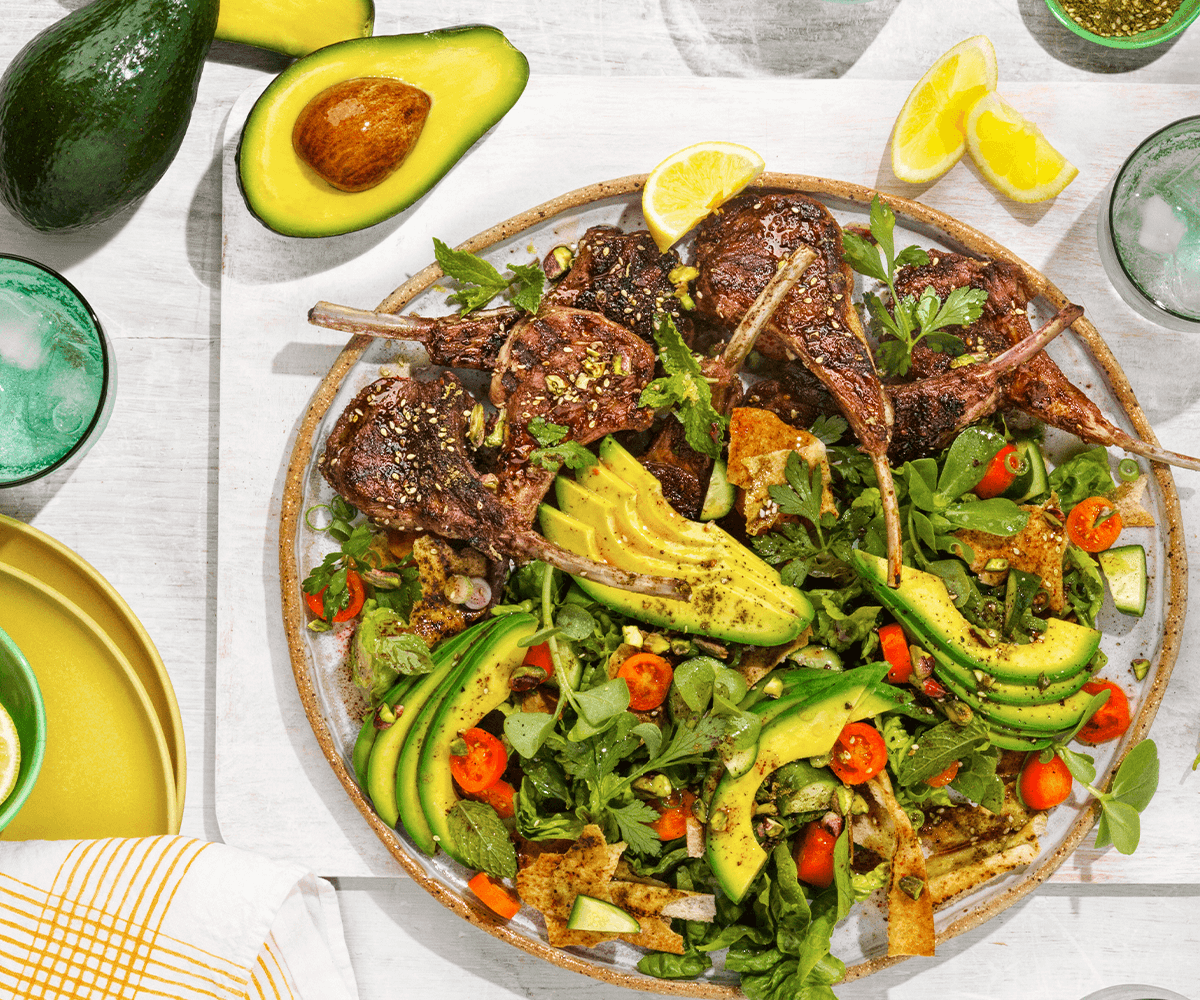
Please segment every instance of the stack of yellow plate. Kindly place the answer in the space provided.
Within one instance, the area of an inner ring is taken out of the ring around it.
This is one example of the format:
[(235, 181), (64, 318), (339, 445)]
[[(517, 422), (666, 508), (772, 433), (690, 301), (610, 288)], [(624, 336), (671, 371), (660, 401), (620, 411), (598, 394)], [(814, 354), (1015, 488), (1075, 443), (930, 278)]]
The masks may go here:
[(26, 656), (42, 689), (47, 721), (46, 753), (39, 779), (27, 802), (0, 836), (4, 840), (97, 838), (177, 833), (180, 826), (186, 771), (183, 732), (174, 691), (156, 648), (128, 606), (96, 570), (69, 549), (38, 530), (0, 514), (0, 624)]

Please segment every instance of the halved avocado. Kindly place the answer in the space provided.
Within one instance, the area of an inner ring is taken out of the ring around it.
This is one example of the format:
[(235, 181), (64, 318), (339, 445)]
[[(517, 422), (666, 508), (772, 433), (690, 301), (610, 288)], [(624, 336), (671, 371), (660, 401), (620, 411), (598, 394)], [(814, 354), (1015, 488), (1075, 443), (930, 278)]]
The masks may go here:
[(303, 56), (325, 46), (348, 39), (368, 37), (372, 34), (375, 12), (373, 0), (221, 0), (215, 39), (251, 45), (296, 57)]
[[(528, 61), (497, 29), (486, 26), (464, 26), (423, 33), (353, 39), (328, 46), (294, 62), (270, 84), (252, 108), (245, 125), (238, 152), (238, 171), (242, 192), (251, 211), (268, 227), (285, 235), (307, 237), (335, 235), (365, 228), (390, 218), (422, 197), (487, 130), (503, 117), (523, 92), (528, 78)], [(312, 100), (337, 84), (368, 78), (395, 80), (422, 91), (431, 102), (419, 137), (399, 166), (375, 186), (359, 191), (345, 191), (331, 185), (295, 153), (292, 134), (297, 119)]]

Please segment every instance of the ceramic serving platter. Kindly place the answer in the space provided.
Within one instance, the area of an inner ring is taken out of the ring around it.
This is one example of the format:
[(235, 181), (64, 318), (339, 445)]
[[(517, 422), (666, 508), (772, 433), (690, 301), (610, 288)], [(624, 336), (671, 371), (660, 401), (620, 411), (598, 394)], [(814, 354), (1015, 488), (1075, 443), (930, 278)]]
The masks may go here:
[[(499, 921), (464, 888), (470, 873), (441, 856), (428, 858), (376, 815), (354, 779), (348, 760), (365, 703), (346, 679), (344, 633), (316, 634), (306, 628), (300, 581), (329, 548), (328, 539), (306, 527), (305, 511), (333, 496), (314, 466), (333, 422), (350, 399), (367, 383), (404, 363), (421, 365), (425, 353), (417, 346), (356, 335), (345, 345), (302, 417), (287, 471), (280, 525), (280, 569), (283, 611), (293, 671), (304, 708), (321, 748), (343, 789), (396, 861), (438, 901), (498, 937), (558, 965), (628, 987), (656, 992), (708, 997), (737, 995), (737, 977), (718, 968), (696, 981), (665, 981), (643, 976), (633, 968), (641, 952), (618, 942), (587, 950), (549, 948), (539, 915), (527, 907), (511, 921)], [(1143, 656), (1153, 665), (1142, 683), (1121, 675), (1124, 686), (1133, 692), (1134, 724), (1121, 742), (1097, 749), (1097, 766), (1101, 776), (1111, 774), (1129, 748), (1148, 732), (1176, 659), (1186, 597), (1186, 568), (1177, 494), (1169, 469), (1154, 467), (1147, 501), (1158, 523), (1154, 529), (1131, 529), (1126, 537), (1146, 545), (1153, 582), (1146, 616), (1137, 620), (1118, 615), (1109, 604), (1102, 613), (1103, 647), (1114, 667)], [(484, 256), (499, 268), (540, 258), (555, 245), (576, 241), (591, 225), (610, 223), (628, 229), (641, 227), (640, 194), (643, 174), (584, 187), (535, 207), (467, 241), (462, 247)], [(935, 917), (939, 944), (1000, 913), (1048, 877), (1081, 842), (1095, 821), (1094, 809), (1072, 799), (1052, 813), (1036, 861), (944, 906)], [(1113, 422), (1147, 441), (1156, 440), (1128, 382), (1098, 331), (1083, 319), (1048, 350), (1071, 380), (1083, 387)], [(898, 217), (896, 246), (914, 243), (1011, 260), (1024, 269), (1039, 294), (1031, 305), (1034, 328), (1070, 299), (1043, 275), (983, 234), (919, 203), (887, 196)], [(852, 979), (888, 965), (883, 915), (867, 900), (837, 929), (832, 950), (849, 965)], [(758, 183), (763, 187), (807, 192), (822, 200), (842, 224), (866, 222), (871, 189), (805, 175), (765, 174)], [(432, 315), (450, 312), (440, 270), (433, 264), (393, 291), (380, 289), (380, 303), (345, 302), (358, 307)], [(1047, 438), (1052, 457), (1063, 457), (1080, 443), (1056, 432)]]
[(127, 603), (99, 571), (75, 552), (43, 531), (8, 516), (0, 515), (0, 565), (27, 573), (78, 607), (89, 616), (124, 656), (145, 690), (167, 745), (175, 788), (178, 812), (182, 813), (185, 794), (187, 764), (183, 727), (175, 691), (161, 656), (148, 633)]
[(20, 812), (0, 835), (4, 840), (73, 839), (146, 836), (179, 832), (180, 809), (168, 745), (147, 692), (125, 655), (83, 609), (28, 573), (0, 565), (0, 625), (30, 662), (43, 695), (47, 722), (46, 750), (38, 782)]

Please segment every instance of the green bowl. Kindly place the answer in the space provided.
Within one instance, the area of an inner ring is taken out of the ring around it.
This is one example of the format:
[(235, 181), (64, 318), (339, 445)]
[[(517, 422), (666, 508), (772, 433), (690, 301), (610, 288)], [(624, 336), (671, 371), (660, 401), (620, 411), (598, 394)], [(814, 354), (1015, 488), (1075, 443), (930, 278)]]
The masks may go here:
[(0, 701), (14, 721), (18, 734), (21, 750), (21, 759), (17, 783), (10, 794), (0, 804), (0, 831), (8, 824), (20, 809), (33, 789), (44, 758), (46, 739), (46, 717), (41, 692), (35, 676), (27, 660), (13, 641), (4, 631), (0, 629)]
[[(1138, 49), (1153, 46), (1174, 38), (1187, 28), (1200, 14), (1200, 0), (1184, 0), (1169, 20), (1159, 27), (1132, 35), (1118, 36), (1104, 36), (1093, 33), (1071, 18), (1064, 9), (1062, 0), (1045, 0), (1047, 8), (1056, 19), (1079, 37), (1103, 46), (1121, 49)], [(1066, 0), (1071, 4), (1075, 0)]]

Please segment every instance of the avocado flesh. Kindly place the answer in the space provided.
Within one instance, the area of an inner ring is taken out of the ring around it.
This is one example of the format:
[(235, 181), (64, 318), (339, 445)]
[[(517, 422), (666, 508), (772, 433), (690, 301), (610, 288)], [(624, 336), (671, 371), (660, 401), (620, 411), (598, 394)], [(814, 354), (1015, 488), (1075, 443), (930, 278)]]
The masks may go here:
[(399, 818), (399, 809), (396, 794), (396, 778), (399, 761), (409, 733), (425, 705), (447, 676), (460, 661), (462, 655), (493, 623), (484, 622), (442, 643), (433, 653), (435, 669), (419, 678), (404, 691), (402, 707), (393, 726), (376, 733), (367, 758), (364, 785), (376, 811), (387, 824), (393, 827)]
[(939, 679), (955, 695), (987, 720), (1017, 733), (1035, 737), (1049, 733), (1058, 733), (1068, 731), (1078, 724), (1091, 698), (1089, 694), (1081, 690), (1058, 701), (1038, 703), (1008, 704), (993, 701), (972, 693), (959, 685), (947, 675), (941, 674)]
[(754, 765), (740, 776), (727, 775), (720, 780), (710, 802), (706, 852), (709, 865), (726, 895), (735, 903), (743, 900), (768, 858), (753, 831), (753, 812), (758, 790), (769, 775), (781, 766), (795, 760), (823, 755), (831, 750), (845, 724), (870, 716), (870, 705), (861, 698), (867, 689), (860, 687), (838, 693), (779, 716), (763, 728)]
[(1089, 670), (1083, 670), (1062, 681), (1048, 682), (1044, 685), (1001, 681), (984, 674), (982, 680), (956, 662), (945, 656), (935, 656), (935, 674), (941, 678), (948, 678), (961, 688), (975, 696), (986, 701), (1013, 705), (1054, 703), (1069, 697), (1082, 689), (1092, 675)]
[(852, 560), (855, 568), (880, 602), (927, 648), (952, 660), (970, 671), (980, 670), (1004, 682), (1035, 685), (1042, 681), (1054, 682), (1068, 679), (1086, 670), (1099, 646), (1101, 635), (1099, 631), (1058, 619), (1050, 619), (1041, 638), (1029, 644), (1002, 643), (989, 647), (977, 637), (975, 628), (957, 611), (941, 577), (905, 566), (899, 588), (887, 587), (885, 559), (856, 549)]
[(218, 14), (218, 0), (95, 0), (42, 31), (17, 54), (0, 80), (0, 198), (31, 227), (48, 232), (74, 230), (100, 223), (138, 201), (157, 183), (176, 155), (187, 129), (204, 60), (213, 38)]
[(729, 572), (682, 564), (646, 556), (629, 546), (617, 546), (608, 550), (616, 561), (609, 560), (597, 541), (597, 529), (545, 504), (540, 510), (541, 531), (550, 542), (597, 561), (610, 562), (620, 569), (683, 580), (691, 587), (687, 599), (664, 598), (631, 592), (576, 578), (577, 585), (596, 601), (639, 620), (662, 627), (753, 645), (778, 645), (795, 639), (811, 621), (811, 611), (801, 615), (792, 607), (764, 603), (759, 591), (743, 589), (738, 576), (731, 580)]
[(372, 33), (375, 12), (373, 0), (220, 0), (220, 9), (215, 36), (217, 40), (247, 44), (299, 58), (332, 43), (355, 38), (369, 37)]
[[(245, 123), (238, 151), (238, 178), (249, 209), (268, 227), (285, 235), (301, 237), (329, 236), (359, 230), (386, 220), (411, 205), (443, 177), (460, 157), (516, 103), (528, 80), (528, 61), (497, 29), (485, 26), (467, 26), (423, 33), (352, 39), (327, 46), (296, 61), (274, 80), (256, 102)], [(376, 186), (357, 192), (341, 191), (325, 181), (295, 153), (292, 143), (293, 124), (310, 101), (332, 85), (361, 77), (392, 77), (427, 93), (432, 103), (418, 141), (397, 169)]]
[(730, 537), (726, 545), (719, 539), (709, 546), (680, 542), (667, 535), (653, 535), (639, 517), (635, 499), (630, 494), (617, 503), (591, 492), (572, 480), (560, 476), (556, 481), (556, 495), (560, 511), (594, 528), (597, 547), (607, 562), (622, 559), (622, 549), (629, 548), (647, 558), (718, 574), (747, 593), (759, 593), (763, 600), (784, 610), (803, 613), (807, 610), (798, 600), (799, 592), (781, 585), (776, 572), (766, 563), (756, 566), (749, 560), (742, 560), (734, 552), (735, 547), (756, 558)]
[(451, 747), (462, 732), (472, 727), (511, 695), (509, 681), (512, 673), (522, 662), (529, 649), (520, 643), (536, 631), (537, 621), (532, 615), (513, 614), (504, 617), (494, 631), (467, 654), (446, 698), (429, 706), (430, 720), (421, 745), (414, 786), (400, 793), (406, 797), (415, 794), (431, 835), (429, 844), (421, 846), (430, 854), (439, 846), (456, 861), (466, 863), (449, 824), (449, 815), (459, 797), (455, 790), (450, 764)]

